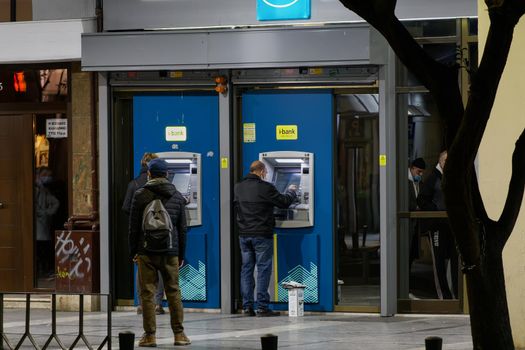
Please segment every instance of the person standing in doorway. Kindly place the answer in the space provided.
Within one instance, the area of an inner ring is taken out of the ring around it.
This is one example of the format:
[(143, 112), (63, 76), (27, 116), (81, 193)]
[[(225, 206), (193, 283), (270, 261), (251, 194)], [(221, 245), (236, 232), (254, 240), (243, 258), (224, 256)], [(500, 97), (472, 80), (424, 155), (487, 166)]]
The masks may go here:
[(38, 262), (38, 269), (39, 275), (48, 278), (52, 277), (54, 273), (54, 249), (53, 245), (54, 239), (52, 227), (53, 216), (57, 213), (61, 202), (49, 191), (49, 186), (53, 181), (51, 168), (44, 166), (37, 168), (35, 194), (36, 234), (36, 243)]
[[(430, 238), (435, 269), (437, 293), (440, 299), (452, 299), (458, 297), (458, 256), (453, 236), (447, 219), (433, 219), (430, 228)], [(417, 202), (421, 210), (430, 211), (446, 211), (446, 207), (442, 190), (442, 177), (447, 158), (447, 151), (444, 151), (440, 154), (438, 163), (426, 179), (419, 194)], [(451, 281), (453, 285), (449, 285), (447, 274), (447, 266), (450, 261)]]
[[(183, 309), (179, 284), (179, 267), (183, 265), (185, 249), (187, 228), (185, 210), (185, 200), (181, 194), (167, 178), (168, 174), (168, 165), (165, 160), (157, 158), (148, 162), (148, 181), (144, 186), (136, 191), (132, 200), (129, 225), (129, 234), (130, 256), (137, 262), (143, 312), (143, 327), (145, 332), (139, 342), (140, 347), (156, 347), (156, 327), (154, 295), (156, 290), (159, 271), (162, 276), (169, 307), (172, 330), (174, 334), (174, 345), (187, 345), (191, 343), (189, 339), (184, 333), (183, 322)], [(156, 231), (151, 232), (147, 230), (148, 225), (157, 224), (160, 218), (165, 227), (170, 227), (160, 233)], [(156, 208), (152, 207), (157, 202)]]
[[(426, 164), (423, 158), (415, 158), (412, 162), (408, 170), (408, 180), (409, 202), (409, 211), (416, 211), (420, 209), (417, 204), (417, 200), (422, 184), (422, 178), (424, 171), (426, 168)], [(419, 227), (417, 219), (413, 219), (410, 223), (410, 247), (409, 268), (411, 268), (413, 261), (419, 256)]]
[[(147, 163), (150, 161), (159, 157), (154, 153), (145, 152), (141, 160), (141, 165), (140, 174), (135, 178), (129, 182), (122, 208), (123, 212), (129, 217), (131, 208), (131, 204), (133, 196), (137, 190), (145, 185), (147, 181)], [(159, 272), (159, 276), (156, 294), (155, 293), (156, 308), (155, 310), (156, 314), (166, 314), (162, 304), (164, 293), (164, 286), (162, 278)], [(135, 278), (139, 304), (137, 308), (137, 314), (142, 314), (142, 308), (140, 298), (140, 286), (138, 282), (138, 272)]]
[[(279, 312), (270, 310), (268, 306), (270, 297), (268, 291), (272, 267), (273, 249), (273, 231), (275, 224), (274, 213), (274, 207), (288, 208), (296, 198), (296, 186), (292, 184), (284, 194), (279, 193), (275, 186), (264, 180), (268, 171), (262, 161), (253, 161), (250, 167), (250, 173), (240, 182), (235, 185), (234, 192), (234, 204), (239, 232), (239, 237), (242, 261), (241, 272), (241, 292), (243, 300), (243, 314), (247, 316), (279, 316)], [(254, 289), (257, 285), (257, 314), (254, 308)], [(257, 265), (257, 284), (254, 279), (254, 269)]]

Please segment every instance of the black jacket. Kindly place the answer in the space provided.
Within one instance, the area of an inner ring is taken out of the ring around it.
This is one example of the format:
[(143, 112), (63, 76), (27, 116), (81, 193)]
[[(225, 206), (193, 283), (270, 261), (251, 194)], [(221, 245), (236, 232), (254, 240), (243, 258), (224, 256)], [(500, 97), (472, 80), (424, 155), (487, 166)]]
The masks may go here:
[(446, 211), (446, 206), (444, 200), (441, 184), (442, 182), (442, 175), (440, 171), (436, 168), (434, 168), (431, 173), (426, 179), (424, 184), (420, 188), (420, 192), (417, 199), (417, 203), (420, 209), (424, 211)]
[(147, 181), (147, 168), (145, 166), (141, 168), (139, 176), (130, 181), (128, 185), (125, 198), (123, 202), (122, 209), (128, 216), (130, 215), (132, 199), (134, 194), (137, 190), (145, 185)]
[(279, 193), (274, 185), (261, 179), (256, 175), (252, 174), (248, 174), (242, 181), (235, 185), (234, 194), (234, 204), (240, 235), (253, 236), (271, 236), (275, 225), (275, 221), (273, 213), (274, 207), (284, 208), (288, 208), (296, 198), (296, 194), (292, 191), (288, 191), (284, 194)]
[(180, 261), (184, 259), (186, 240), (187, 227), (185, 209), (185, 199), (167, 179), (163, 178), (158, 178), (149, 181), (141, 188), (136, 191), (132, 201), (129, 222), (129, 242), (130, 258), (138, 254), (146, 254), (143, 249), (144, 235), (142, 228), (143, 213), (146, 206), (155, 199), (161, 199), (172, 220), (174, 229), (173, 233), (174, 241), (173, 248), (168, 252), (162, 255), (178, 256)]

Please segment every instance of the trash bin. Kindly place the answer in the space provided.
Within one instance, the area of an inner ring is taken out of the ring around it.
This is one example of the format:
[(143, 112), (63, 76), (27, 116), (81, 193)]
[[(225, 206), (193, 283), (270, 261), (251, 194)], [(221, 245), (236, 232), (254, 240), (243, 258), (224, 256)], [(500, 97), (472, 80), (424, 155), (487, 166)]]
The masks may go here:
[(425, 349), (428, 350), (441, 350), (443, 341), (442, 338), (433, 336), (429, 337), (428, 336), (425, 340)]
[(297, 282), (292, 281), (290, 282), (283, 282), (282, 287), (288, 290), (288, 313), (289, 317), (300, 317), (304, 316), (304, 290), (306, 286)]
[(278, 348), (278, 337), (275, 335), (271, 334), (267, 334), (261, 337), (261, 344), (262, 350), (277, 350)]
[(134, 348), (135, 334), (132, 332), (128, 331), (124, 331), (124, 332), (119, 333), (119, 349), (122, 350), (133, 350)]
[(337, 281), (337, 302), (339, 303), (341, 302), (342, 294), (342, 285), (344, 285), (344, 281), (339, 279)]

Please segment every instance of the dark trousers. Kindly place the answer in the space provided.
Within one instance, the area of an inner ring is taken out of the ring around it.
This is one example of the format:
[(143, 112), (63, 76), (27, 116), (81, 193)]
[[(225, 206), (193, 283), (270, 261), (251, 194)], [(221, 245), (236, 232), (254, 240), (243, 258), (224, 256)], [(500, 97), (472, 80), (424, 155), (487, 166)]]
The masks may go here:
[(142, 305), (143, 326), (144, 330), (147, 334), (155, 334), (156, 330), (156, 321), (155, 308), (156, 304), (154, 298), (157, 289), (158, 279), (158, 271), (162, 275), (166, 295), (168, 302), (172, 329), (174, 334), (178, 334), (183, 332), (183, 307), (181, 299), (181, 293), (179, 285), (179, 268), (178, 257), (174, 256), (138, 255), (138, 271), (140, 287), (140, 294)]
[(254, 309), (254, 290), (255, 286), (254, 271), (256, 265), (257, 267), (257, 302), (259, 310), (267, 310), (270, 297), (268, 291), (272, 268), (273, 250), (273, 236), (263, 237), (240, 236), (240, 245), (242, 261), (241, 270), (241, 292), (243, 300), (243, 309)]
[[(441, 223), (435, 226), (435, 230), (430, 231), (430, 237), (433, 253), (435, 272), (437, 280), (436, 283), (438, 297), (446, 299), (458, 298), (458, 256), (453, 235), (448, 224), (449, 223)], [(447, 265), (450, 260), (451, 279), (452, 284), (450, 287), (447, 277)]]

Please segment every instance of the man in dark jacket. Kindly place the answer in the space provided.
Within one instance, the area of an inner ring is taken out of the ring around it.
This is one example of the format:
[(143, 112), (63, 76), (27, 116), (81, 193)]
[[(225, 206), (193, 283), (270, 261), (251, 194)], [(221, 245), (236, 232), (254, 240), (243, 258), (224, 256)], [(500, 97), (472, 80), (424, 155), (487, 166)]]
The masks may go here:
[[(408, 180), (409, 202), (409, 211), (414, 211), (419, 210), (417, 203), (417, 198), (422, 186), (422, 176), (426, 168), (426, 164), (423, 158), (415, 158), (412, 162), (408, 170)], [(410, 245), (409, 262), (409, 272), (413, 262), (419, 255), (419, 221), (416, 219), (412, 219), (409, 224)]]
[[(147, 181), (147, 163), (154, 159), (159, 157), (154, 153), (145, 152), (141, 160), (141, 165), (140, 174), (135, 178), (129, 182), (125, 198), (123, 203), (122, 210), (129, 218), (131, 207), (131, 203), (133, 196), (137, 190), (145, 185)], [(156, 305), (157, 305), (155, 310), (156, 314), (164, 314), (165, 312), (162, 303), (164, 292), (164, 287), (162, 278), (159, 272), (159, 280), (155, 297)], [(140, 300), (140, 286), (138, 283), (138, 276), (136, 276), (137, 283), (136, 288), (139, 295), (139, 304), (137, 308), (137, 313), (142, 315), (142, 308)]]
[(241, 273), (241, 291), (243, 299), (243, 314), (250, 316), (255, 316), (254, 305), (254, 290), (255, 286), (254, 275), (254, 269), (257, 264), (257, 301), (258, 305), (257, 316), (278, 316), (279, 312), (273, 311), (268, 308), (269, 301), (269, 295), (268, 291), (272, 267), (273, 249), (273, 232), (275, 221), (273, 213), (274, 207), (285, 208), (289, 207), (296, 198), (296, 188), (293, 184), (284, 195), (279, 193), (273, 184), (264, 181), (267, 172), (264, 163), (255, 160), (250, 167), (250, 172), (240, 183), (236, 184), (234, 191), (234, 203), (236, 211), (242, 260)]
[[(438, 297), (441, 299), (450, 299), (458, 297), (458, 257), (453, 236), (447, 219), (433, 219), (428, 226), (433, 254), (435, 273), (437, 277), (436, 286)], [(426, 180), (422, 187), (418, 197), (418, 205), (421, 210), (428, 211), (446, 211), (446, 207), (442, 190), (442, 181), (443, 171), (447, 157), (447, 151), (443, 151), (440, 155), (438, 163)], [(452, 286), (449, 286), (447, 275), (447, 265), (450, 260)]]
[[(191, 343), (184, 333), (183, 324), (183, 309), (179, 284), (179, 266), (183, 265), (187, 230), (185, 212), (185, 199), (167, 179), (168, 171), (168, 164), (163, 160), (158, 158), (151, 160), (148, 164), (148, 182), (141, 188), (136, 191), (132, 201), (130, 216), (129, 234), (130, 256), (137, 261), (143, 311), (143, 325), (145, 332), (139, 342), (139, 346), (150, 347), (156, 346), (156, 336), (155, 304), (153, 298), (158, 280), (158, 272), (160, 272), (164, 281), (165, 290), (169, 306), (171, 321), (171, 326), (175, 337), (174, 345), (187, 345)], [(155, 199), (160, 199), (169, 215), (173, 225), (171, 246), (160, 253), (153, 253), (145, 249), (145, 236), (142, 228), (143, 214), (147, 205)]]

